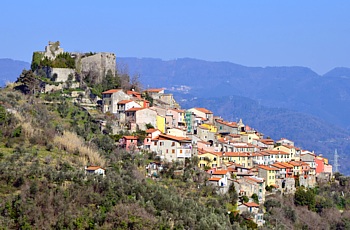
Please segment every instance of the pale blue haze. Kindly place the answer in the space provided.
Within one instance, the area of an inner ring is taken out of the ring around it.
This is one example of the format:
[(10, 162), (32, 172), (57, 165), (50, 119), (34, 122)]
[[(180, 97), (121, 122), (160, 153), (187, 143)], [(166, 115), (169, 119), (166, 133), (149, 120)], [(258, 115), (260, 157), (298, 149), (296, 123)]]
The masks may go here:
[(187, 57), (213, 61), (227, 61), (248, 66), (306, 66), (321, 74), (339, 66), (350, 67), (350, 1), (310, 1), (306, 0), (280, 1), (264, 1), (258, 0), (246, 1), (192, 1), (188, 0), (166, 1), (127, 0), (123, 1), (67, 1), (31, 1), (1, 0), (0, 5), (0, 58), (10, 58), (29, 62), (33, 51), (42, 50), (49, 40), (53, 41), (60, 40), (63, 48), (68, 51), (78, 51), (82, 52), (99, 51), (113, 52), (120, 57), (152, 57), (166, 60)]

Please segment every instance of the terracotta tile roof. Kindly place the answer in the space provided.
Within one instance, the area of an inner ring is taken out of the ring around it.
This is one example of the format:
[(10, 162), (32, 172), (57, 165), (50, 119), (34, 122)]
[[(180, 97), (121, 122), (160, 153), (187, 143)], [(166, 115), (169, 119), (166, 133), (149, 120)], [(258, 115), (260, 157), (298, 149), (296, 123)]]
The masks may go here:
[(228, 173), (228, 170), (218, 170), (212, 173), (214, 175), (224, 175)]
[(259, 179), (254, 177), (246, 177), (244, 178), (254, 182), (259, 183), (265, 182), (264, 181), (264, 179), (263, 178)]
[(279, 150), (266, 150), (262, 151), (262, 152), (272, 155), (289, 155), (289, 153)]
[(104, 170), (102, 167), (98, 166), (89, 166), (85, 169), (88, 171), (94, 171), (99, 169), (103, 169)]
[(258, 169), (259, 168), (269, 171), (279, 171), (279, 169), (271, 166), (262, 165), (258, 165)]
[(238, 126), (236, 122), (228, 122), (221, 120), (216, 120), (216, 122), (230, 127), (237, 128)]
[(150, 128), (151, 129), (147, 129), (146, 132), (147, 133), (152, 133), (156, 131), (160, 131), (158, 129)]
[(206, 114), (211, 114), (213, 113), (209, 110), (205, 108), (194, 108), (197, 110)]
[(144, 91), (146, 92), (159, 93), (159, 92), (164, 90), (164, 88), (154, 88), (152, 89), (148, 89)]
[(298, 161), (291, 161), (287, 163), (294, 166), (301, 166), (302, 164), (302, 162)]
[(261, 139), (257, 141), (264, 143), (265, 144), (274, 144), (274, 140), (272, 139)]
[(133, 101), (131, 100), (122, 100), (117, 103), (118, 104), (125, 104)]
[(293, 168), (293, 165), (289, 164), (285, 162), (275, 162), (275, 164), (278, 164), (283, 166), (287, 168)]
[(199, 149), (198, 150), (198, 155), (209, 154), (211, 154), (217, 156), (222, 156), (222, 153), (220, 152), (212, 152), (207, 150)]
[(248, 152), (225, 152), (221, 155), (224, 157), (242, 157), (249, 156), (253, 156), (252, 153)]
[(133, 95), (135, 97), (140, 97), (141, 95), (141, 93), (133, 91), (127, 91), (128, 96), (129, 95)]
[(109, 90), (101, 93), (104, 94), (110, 94), (115, 93), (119, 91), (121, 91), (121, 89), (113, 89)]
[(296, 147), (289, 145), (288, 145), (280, 145), (289, 149), (292, 149)]
[(145, 109), (146, 108), (130, 108), (130, 109), (125, 112), (134, 112)]
[(136, 136), (124, 136), (122, 137), (128, 140), (138, 140), (138, 137)]
[(210, 130), (210, 128), (203, 125), (199, 125), (201, 126), (198, 126), (198, 128), (209, 130)]
[(211, 177), (213, 178), (209, 178), (209, 181), (218, 181), (222, 179), (223, 178)]
[(168, 109), (170, 110), (181, 113), (184, 113), (186, 111), (184, 110), (179, 109), (175, 108), (171, 108), (173, 109)]
[(185, 137), (179, 137), (171, 135), (160, 134), (159, 137), (159, 139), (163, 139), (162, 140), (166, 139), (170, 139), (175, 140), (181, 142), (189, 142), (193, 139)]
[(244, 203), (242, 204), (248, 207), (259, 207), (259, 204), (257, 204), (254, 202), (247, 202), (249, 203)]
[(271, 165), (277, 168), (282, 169), (288, 168), (287, 167), (280, 164), (275, 163), (273, 164)]
[(196, 142), (198, 143), (202, 143), (208, 145), (212, 144), (210, 142), (202, 141), (204, 140), (200, 140)]

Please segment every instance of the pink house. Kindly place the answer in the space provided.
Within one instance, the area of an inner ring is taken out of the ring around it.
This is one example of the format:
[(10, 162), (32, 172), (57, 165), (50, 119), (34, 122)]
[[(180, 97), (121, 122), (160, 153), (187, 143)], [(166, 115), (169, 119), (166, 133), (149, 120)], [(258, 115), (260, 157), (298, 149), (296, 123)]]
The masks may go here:
[(138, 145), (138, 137), (134, 136), (123, 136), (123, 137), (120, 142), (121, 146), (127, 150), (128, 151), (134, 150), (137, 149)]
[(320, 173), (324, 172), (324, 160), (323, 158), (318, 156), (317, 158), (316, 156), (314, 160), (316, 164), (316, 175), (320, 174)]

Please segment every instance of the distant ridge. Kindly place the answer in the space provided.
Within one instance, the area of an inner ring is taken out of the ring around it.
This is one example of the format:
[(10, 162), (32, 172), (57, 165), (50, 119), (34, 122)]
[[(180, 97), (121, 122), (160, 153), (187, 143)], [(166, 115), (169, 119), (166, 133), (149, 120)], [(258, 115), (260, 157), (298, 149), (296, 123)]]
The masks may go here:
[(15, 60), (7, 58), (0, 58), (0, 87), (3, 87), (6, 83), (7, 82), (12, 82), (16, 81), (16, 80), (21, 73), (23, 69), (28, 69), (30, 68), (30, 64), (26, 62), (22, 61)]
[(127, 66), (131, 75), (139, 74), (141, 81), (145, 86), (150, 85), (154, 87), (163, 87), (170, 88), (176, 86), (186, 85), (191, 88), (191, 94), (199, 98), (208, 97), (217, 97), (235, 95), (247, 97), (259, 101), (265, 106), (285, 108), (310, 114), (350, 130), (350, 119), (348, 119), (350, 112), (350, 79), (343, 76), (350, 76), (350, 72), (348, 68), (336, 68), (322, 76), (306, 67), (248, 67), (228, 62), (212, 62), (188, 58), (184, 58), (168, 61), (164, 61), (160, 59), (146, 58), (117, 58), (117, 65)]

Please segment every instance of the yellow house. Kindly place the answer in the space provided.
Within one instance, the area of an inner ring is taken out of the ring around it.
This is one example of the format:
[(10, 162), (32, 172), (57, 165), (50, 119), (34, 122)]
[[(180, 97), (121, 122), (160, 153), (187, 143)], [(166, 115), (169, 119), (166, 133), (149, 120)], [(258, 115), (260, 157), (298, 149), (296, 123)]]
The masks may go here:
[(165, 133), (166, 127), (165, 123), (166, 123), (165, 117), (164, 117), (157, 115), (156, 119), (157, 129), (158, 129), (163, 133)]
[(292, 160), (296, 161), (300, 161), (300, 155), (297, 155), (296, 152), (296, 148), (294, 146), (284, 145), (279, 145), (281, 146), (277, 146), (272, 150), (276, 150), (286, 152), (290, 154), (289, 158)]
[(272, 166), (260, 165), (258, 167), (258, 176), (264, 178), (267, 186), (276, 185), (276, 175), (279, 170), (279, 169)]
[(186, 130), (178, 128), (171, 128), (169, 129), (168, 127), (167, 131), (167, 135), (170, 135), (180, 137), (186, 137)]
[(221, 167), (220, 156), (223, 155), (219, 152), (215, 152), (201, 151), (199, 149), (198, 154), (199, 161), (198, 166), (201, 168), (207, 167), (214, 168)]
[(261, 138), (255, 133), (249, 133), (243, 132), (245, 133), (241, 133), (241, 141), (243, 142), (252, 144), (254, 140), (257, 140)]
[(302, 175), (303, 173), (302, 166), (302, 162), (300, 161), (291, 161), (287, 163), (293, 166), (293, 172), (294, 176)]
[(223, 152), (221, 158), (221, 162), (226, 164), (230, 162), (234, 162), (234, 163), (242, 165), (243, 167), (252, 168), (253, 166), (253, 159), (255, 156), (255, 154), (254, 153), (246, 152)]
[(208, 123), (203, 124), (200, 126), (203, 126), (209, 130), (209, 132), (211, 132), (216, 133), (217, 131), (217, 127), (212, 124)]

